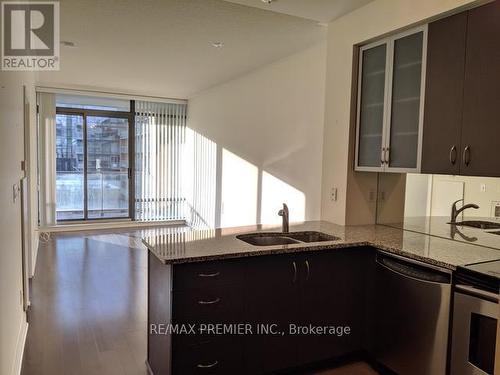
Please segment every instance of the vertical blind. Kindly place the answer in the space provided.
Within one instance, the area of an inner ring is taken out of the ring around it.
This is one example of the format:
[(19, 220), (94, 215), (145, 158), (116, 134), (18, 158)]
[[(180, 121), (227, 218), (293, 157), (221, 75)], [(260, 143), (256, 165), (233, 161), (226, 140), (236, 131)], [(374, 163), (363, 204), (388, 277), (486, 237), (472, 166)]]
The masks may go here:
[(183, 191), (183, 159), (186, 137), (186, 116), (187, 106), (184, 102), (179, 104), (167, 103), (157, 103), (142, 101), (135, 101), (135, 220), (145, 221), (185, 220), (185, 197)]

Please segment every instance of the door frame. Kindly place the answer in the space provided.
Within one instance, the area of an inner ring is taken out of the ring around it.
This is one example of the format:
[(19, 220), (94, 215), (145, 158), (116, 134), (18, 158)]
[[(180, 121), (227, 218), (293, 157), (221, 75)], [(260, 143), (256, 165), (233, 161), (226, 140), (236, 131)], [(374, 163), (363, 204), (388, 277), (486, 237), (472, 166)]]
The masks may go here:
[[(134, 220), (135, 216), (135, 173), (135, 149), (134, 145), (135, 125), (135, 100), (130, 100), (130, 111), (117, 111), (101, 110), (64, 107), (56, 107), (56, 114), (82, 116), (83, 122), (83, 156), (84, 196), (83, 219), (72, 219), (56, 220), (59, 222), (78, 222), (118, 220)], [(125, 118), (128, 120), (128, 194), (129, 205), (127, 217), (88, 218), (88, 195), (87, 176), (88, 172), (87, 159), (87, 117), (102, 117)]]

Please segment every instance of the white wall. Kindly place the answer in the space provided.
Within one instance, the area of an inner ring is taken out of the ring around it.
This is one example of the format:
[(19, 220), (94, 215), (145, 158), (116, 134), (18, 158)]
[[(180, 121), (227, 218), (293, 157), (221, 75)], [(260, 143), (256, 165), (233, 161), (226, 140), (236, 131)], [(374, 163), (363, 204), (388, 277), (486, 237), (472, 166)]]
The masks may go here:
[(291, 220), (307, 220), (320, 219), (320, 192), (325, 80), (326, 44), (322, 43), (201, 93), (189, 99), (188, 112), (188, 126), (217, 144), (217, 175), (216, 224), (226, 226), (275, 222), (280, 222), (277, 212), (281, 207), (281, 203), (286, 201), (290, 205)]
[[(470, 0), (377, 0), (330, 23), (328, 29), (328, 40), (325, 117), (322, 194), (322, 219), (341, 224), (352, 224), (373, 223), (375, 219), (375, 203), (369, 200), (369, 192), (376, 189), (376, 173), (353, 173), (352, 161), (353, 151), (349, 149), (350, 139), (351, 90), (353, 46), (369, 40), (423, 21), (471, 2)], [(338, 198), (336, 202), (330, 200), (330, 191), (332, 187), (338, 187)]]
[(24, 335), (27, 327), (20, 294), (22, 290), (21, 224), (21, 214), (20, 197), (13, 203), (13, 185), (19, 183), (22, 176), (21, 165), (23, 158), (23, 83), (33, 87), (33, 76), (29, 73), (0, 72), (0, 208), (0, 233), (2, 241), (0, 255), (0, 374), (13, 374), (19, 371), (21, 350), (23, 346)]

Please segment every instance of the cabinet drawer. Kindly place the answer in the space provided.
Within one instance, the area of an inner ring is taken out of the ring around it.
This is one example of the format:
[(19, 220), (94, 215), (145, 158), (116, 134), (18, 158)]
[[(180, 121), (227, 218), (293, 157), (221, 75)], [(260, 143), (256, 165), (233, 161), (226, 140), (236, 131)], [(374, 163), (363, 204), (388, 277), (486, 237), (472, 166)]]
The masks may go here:
[(174, 348), (174, 355), (173, 372), (175, 375), (180, 374), (235, 374), (243, 372), (243, 362), (242, 347), (239, 338), (228, 338), (217, 337), (209, 339), (201, 340), (197, 344), (189, 345), (176, 345)]
[(244, 262), (239, 259), (235, 260), (215, 261), (175, 265), (173, 275), (173, 288), (175, 291), (191, 289), (212, 289), (228, 285), (236, 285), (242, 283), (244, 278)]
[(242, 295), (239, 289), (234, 287), (223, 287), (219, 288), (210, 288), (210, 290), (198, 289), (192, 289), (188, 291), (173, 291), (173, 319), (175, 323), (183, 323), (190, 322), (194, 323), (207, 322), (213, 323), (236, 322), (241, 320), (243, 310)]

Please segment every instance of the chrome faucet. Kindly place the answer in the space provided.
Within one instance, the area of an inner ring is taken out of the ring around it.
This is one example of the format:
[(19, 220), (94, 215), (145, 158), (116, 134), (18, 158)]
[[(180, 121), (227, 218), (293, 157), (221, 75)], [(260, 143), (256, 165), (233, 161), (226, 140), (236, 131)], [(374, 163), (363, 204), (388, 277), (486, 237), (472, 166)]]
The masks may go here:
[(288, 233), (289, 231), (289, 210), (286, 204), (284, 202), (283, 205), (283, 209), (281, 209), (278, 213), (279, 216), (282, 216), (282, 232), (284, 233)]
[(459, 202), (463, 201), (463, 199), (459, 199), (452, 204), (451, 211), (451, 219), (450, 224), (452, 224), (456, 223), (456, 219), (459, 214), (466, 209), (470, 208), (479, 209), (479, 206), (476, 204), (467, 204), (462, 206), (461, 208), (457, 209), (456, 204)]

